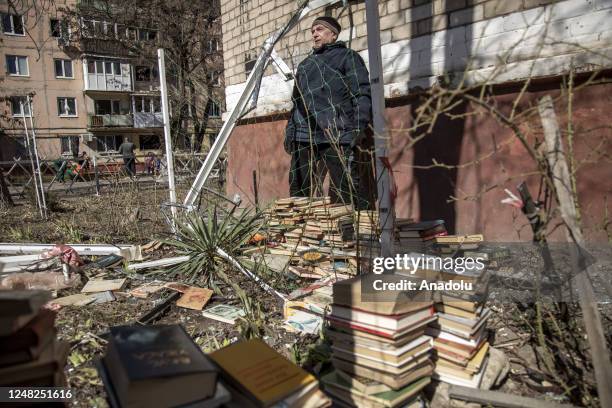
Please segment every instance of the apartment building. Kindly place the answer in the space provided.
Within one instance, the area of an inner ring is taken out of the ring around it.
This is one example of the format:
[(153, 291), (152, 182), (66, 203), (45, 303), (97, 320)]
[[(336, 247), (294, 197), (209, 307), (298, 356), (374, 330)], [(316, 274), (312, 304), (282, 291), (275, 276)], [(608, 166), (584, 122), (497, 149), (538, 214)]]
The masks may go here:
[[(98, 2), (88, 1), (66, 1), (51, 10), (41, 10), (26, 6), (21, 14), (9, 9), (5, 2), (0, 8), (2, 27), (0, 50), (6, 73), (1, 78), (0, 96), (3, 106), (0, 122), (2, 146), (0, 161), (25, 156), (24, 123), (29, 129), (32, 118), (37, 138), (39, 154), (44, 159), (75, 156), (81, 152), (102, 155), (112, 155), (124, 139), (132, 141), (142, 155), (150, 151), (160, 153), (163, 146), (163, 126), (158, 68), (156, 51), (160, 44), (161, 33), (155, 28), (125, 25), (99, 17)], [(206, 102), (210, 113), (206, 129), (207, 139), (214, 139), (221, 124), (222, 97)], [(222, 84), (223, 64), (219, 56), (220, 66), (215, 66), (210, 79), (219, 94), (223, 95)], [(179, 140), (178, 148), (190, 148), (191, 142)], [(26, 102), (27, 95), (31, 96), (32, 112)], [(186, 134), (191, 131), (189, 122), (185, 120)]]
[[(395, 207), (398, 216), (424, 220), (444, 218), (449, 229), (466, 233), (483, 233), (491, 240), (516, 239), (520, 222), (509, 207), (499, 203), (505, 197), (504, 188), (514, 190), (521, 180), (526, 180), (534, 191), (538, 190), (539, 178), (520, 174), (537, 170), (510, 129), (488, 114), (466, 115), (475, 107), (462, 104), (454, 108), (455, 120), (441, 116), (426, 138), (413, 145), (411, 139), (420, 133), (409, 130), (420, 108), (422, 91), (447, 80), (462, 79), (467, 87), (487, 82), (487, 102), (506, 112), (518, 97), (517, 110), (521, 111), (536, 103), (543, 94), (558, 97), (570, 71), (587, 75), (612, 69), (612, 31), (608, 22), (612, 16), (612, 1), (592, 0), (384, 0), (378, 2), (381, 48), (388, 134), (389, 159), (397, 188)], [(245, 199), (253, 200), (252, 171), (257, 172), (259, 202), (288, 196), (288, 171), (290, 159), (283, 149), (284, 132), (291, 103), (292, 81), (269, 67), (262, 81), (257, 107), (237, 126), (228, 144), (228, 193), (240, 192)], [(228, 112), (235, 105), (245, 85), (246, 79), (264, 41), (287, 22), (298, 7), (297, 2), (286, 0), (223, 0), (221, 5)], [(292, 70), (312, 51), (310, 28), (315, 17), (323, 14), (338, 17), (342, 28), (339, 39), (358, 52), (368, 65), (368, 36), (365, 0), (334, 3), (313, 11), (285, 36), (274, 48)], [(581, 160), (587, 158), (588, 145), (610, 152), (610, 142), (601, 144), (598, 138), (605, 138), (606, 119), (612, 88), (606, 84), (596, 84), (576, 90), (572, 100), (573, 118)], [(600, 227), (606, 204), (600, 192), (612, 193), (604, 181), (612, 169), (604, 160), (602, 165), (585, 165), (580, 167), (578, 190), (590, 209), (584, 220), (589, 236), (602, 238), (607, 235)], [(522, 124), (532, 130), (542, 127), (536, 115), (532, 122)], [(568, 113), (566, 105), (558, 105), (559, 115)], [(449, 167), (435, 166), (436, 161)], [(529, 77), (529, 87), (522, 89)]]

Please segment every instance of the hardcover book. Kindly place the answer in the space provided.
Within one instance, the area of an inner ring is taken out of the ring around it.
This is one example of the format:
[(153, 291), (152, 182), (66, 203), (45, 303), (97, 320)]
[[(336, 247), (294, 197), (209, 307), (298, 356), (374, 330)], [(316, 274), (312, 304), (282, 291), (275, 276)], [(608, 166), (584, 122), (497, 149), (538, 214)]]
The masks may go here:
[(214, 365), (179, 325), (158, 326), (119, 326), (110, 328), (111, 337), (108, 344), (107, 353), (103, 361), (122, 407), (176, 406), (208, 398), (214, 395), (218, 371)]

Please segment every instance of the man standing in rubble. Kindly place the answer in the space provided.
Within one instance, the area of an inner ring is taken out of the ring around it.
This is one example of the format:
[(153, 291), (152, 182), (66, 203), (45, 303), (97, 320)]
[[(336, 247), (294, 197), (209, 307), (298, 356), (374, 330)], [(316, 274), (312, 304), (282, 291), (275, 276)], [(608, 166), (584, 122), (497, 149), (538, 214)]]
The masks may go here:
[(291, 155), (291, 164), (289, 178), (291, 196), (310, 197), (321, 180), (321, 169), (327, 170), (330, 177), (329, 195), (334, 203), (352, 204), (358, 209), (369, 209), (370, 192), (364, 190), (360, 169), (356, 162), (360, 145), (371, 118), (371, 97), (368, 71), (362, 58), (342, 42), (337, 40), (341, 27), (337, 20), (331, 17), (324, 16), (315, 18), (311, 27), (313, 52), (298, 65), (292, 97), (293, 107), (286, 129), (284, 146), (287, 153)]

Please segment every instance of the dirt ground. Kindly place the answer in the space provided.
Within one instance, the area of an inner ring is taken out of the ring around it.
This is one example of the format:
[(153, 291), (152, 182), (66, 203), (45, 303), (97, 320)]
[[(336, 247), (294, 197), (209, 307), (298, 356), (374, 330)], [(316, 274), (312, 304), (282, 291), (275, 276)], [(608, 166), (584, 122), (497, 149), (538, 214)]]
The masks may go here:
[[(132, 187), (98, 197), (53, 197), (52, 209), (48, 221), (41, 221), (35, 207), (23, 201), (13, 208), (0, 209), (0, 242), (144, 244), (152, 240), (170, 237), (160, 206), (168, 198), (165, 189), (140, 189)], [(566, 343), (575, 340), (569, 339), (559, 340), (559, 347), (554, 358), (575, 366), (568, 373), (555, 378), (544, 369), (534, 328), (530, 326), (532, 310), (507, 305), (491, 305), (493, 316), (489, 324), (492, 329), (491, 342), (506, 353), (511, 363), (510, 373), (499, 390), (514, 394), (567, 401), (563, 393), (578, 393), (571, 399), (575, 405), (598, 406), (587, 343), (580, 327), (575, 328), (576, 345), (568, 350)], [(71, 349), (66, 370), (69, 386), (77, 391), (73, 406), (84, 407), (107, 407), (104, 388), (95, 368), (95, 360), (103, 356), (109, 327), (132, 323), (140, 316), (151, 309), (166, 293), (158, 294), (147, 299), (139, 299), (118, 293), (116, 301), (79, 307), (65, 307), (60, 310), (56, 324), (59, 338), (70, 343)], [(227, 269), (226, 273), (254, 300), (263, 313), (266, 342), (297, 363), (316, 374), (328, 368), (329, 345), (315, 336), (302, 336), (286, 331), (282, 323), (282, 308), (276, 298), (264, 291), (238, 271)], [(204, 318), (198, 311), (185, 309), (173, 305), (155, 324), (181, 323), (194, 340), (206, 353), (226, 345), (240, 337), (238, 327)], [(103, 273), (110, 278), (127, 277), (129, 284), (125, 291), (150, 279), (174, 280), (171, 276), (130, 274), (120, 269), (88, 270), (82, 280)], [(240, 305), (231, 287), (221, 287), (222, 295), (215, 295), (210, 304), (222, 303)], [(610, 345), (612, 323), (610, 305), (601, 308)], [(571, 379), (581, 377), (583, 382), (580, 391), (574, 386), (569, 390), (558, 384), (571, 384)], [(80, 292), (82, 283), (76, 287), (60, 291), (58, 297)], [(574, 305), (570, 310), (571, 319), (580, 322), (579, 308)], [(171, 255), (167, 249), (149, 256), (155, 259)], [(306, 285), (307, 281), (293, 281), (292, 286)], [(288, 287), (276, 287), (287, 294)]]

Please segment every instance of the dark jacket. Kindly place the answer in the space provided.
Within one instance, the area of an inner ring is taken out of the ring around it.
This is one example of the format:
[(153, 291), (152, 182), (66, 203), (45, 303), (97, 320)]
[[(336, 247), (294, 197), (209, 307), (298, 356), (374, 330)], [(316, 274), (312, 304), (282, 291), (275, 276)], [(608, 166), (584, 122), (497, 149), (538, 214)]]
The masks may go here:
[(293, 106), (286, 130), (286, 141), (311, 142), (317, 144), (333, 142), (347, 145), (355, 143), (358, 135), (365, 130), (371, 119), (371, 97), (368, 71), (362, 58), (358, 53), (346, 47), (343, 42), (335, 42), (314, 50), (298, 67), (292, 96)]

